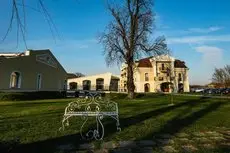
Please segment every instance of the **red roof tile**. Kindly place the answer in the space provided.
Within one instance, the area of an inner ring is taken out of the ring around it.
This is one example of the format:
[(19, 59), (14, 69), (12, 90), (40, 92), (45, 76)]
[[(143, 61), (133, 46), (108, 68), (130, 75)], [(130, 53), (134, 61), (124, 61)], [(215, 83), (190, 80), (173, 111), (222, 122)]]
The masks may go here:
[(137, 62), (139, 63), (138, 66), (139, 67), (150, 67), (148, 68), (152, 67), (152, 65), (149, 59), (150, 58), (143, 58), (145, 59), (141, 59)]
[(174, 67), (177, 68), (187, 68), (187, 65), (186, 67), (185, 62), (180, 60), (176, 59), (174, 63)]

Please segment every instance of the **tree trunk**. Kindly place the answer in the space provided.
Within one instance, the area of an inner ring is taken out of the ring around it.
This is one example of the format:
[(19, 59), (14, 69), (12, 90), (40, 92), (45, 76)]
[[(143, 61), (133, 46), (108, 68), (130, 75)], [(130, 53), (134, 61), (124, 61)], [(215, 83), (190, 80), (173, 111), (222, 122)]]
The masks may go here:
[(129, 62), (128, 64), (127, 79), (127, 84), (128, 94), (128, 98), (133, 99), (134, 97), (134, 90), (135, 86), (134, 88), (133, 73), (133, 62)]

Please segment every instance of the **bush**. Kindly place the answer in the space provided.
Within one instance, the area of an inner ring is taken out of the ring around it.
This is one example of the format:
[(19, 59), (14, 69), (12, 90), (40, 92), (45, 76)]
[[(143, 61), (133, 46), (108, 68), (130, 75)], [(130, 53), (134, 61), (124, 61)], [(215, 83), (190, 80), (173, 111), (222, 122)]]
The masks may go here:
[(66, 92), (50, 91), (40, 91), (38, 92), (25, 92), (9, 93), (11, 92), (0, 93), (0, 101), (12, 101), (29, 100), (46, 99), (53, 99), (64, 98), (66, 94), (64, 93)]

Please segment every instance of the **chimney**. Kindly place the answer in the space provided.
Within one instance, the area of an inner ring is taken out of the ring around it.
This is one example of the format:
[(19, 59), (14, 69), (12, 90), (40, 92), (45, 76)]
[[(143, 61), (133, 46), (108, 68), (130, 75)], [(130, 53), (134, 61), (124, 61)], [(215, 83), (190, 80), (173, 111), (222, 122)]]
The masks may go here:
[(30, 55), (30, 51), (28, 50), (26, 51), (25, 52), (25, 56), (29, 56)]

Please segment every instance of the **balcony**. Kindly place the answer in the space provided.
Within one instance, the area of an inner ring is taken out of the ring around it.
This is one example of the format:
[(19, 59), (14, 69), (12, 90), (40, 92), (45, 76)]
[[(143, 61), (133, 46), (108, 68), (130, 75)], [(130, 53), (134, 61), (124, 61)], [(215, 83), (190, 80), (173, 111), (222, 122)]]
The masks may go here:
[(167, 68), (162, 69), (162, 67), (159, 67), (159, 71), (163, 73), (167, 73)]
[(178, 82), (181, 82), (182, 80), (182, 78), (178, 78)]
[(162, 81), (169, 82), (174, 80), (176, 78), (174, 77), (160, 76), (156, 77), (154, 77), (154, 81)]
[(167, 79), (164, 77), (154, 77), (154, 81), (165, 81)]

